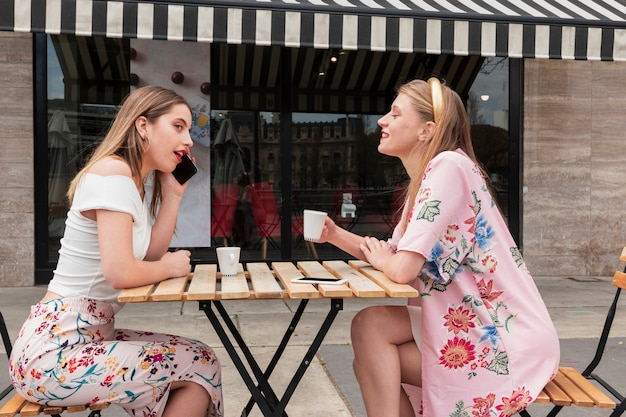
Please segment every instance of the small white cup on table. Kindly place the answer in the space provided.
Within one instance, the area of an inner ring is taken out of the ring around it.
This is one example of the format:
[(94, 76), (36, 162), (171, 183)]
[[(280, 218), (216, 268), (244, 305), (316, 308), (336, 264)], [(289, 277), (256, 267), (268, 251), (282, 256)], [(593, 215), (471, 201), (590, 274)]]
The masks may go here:
[(241, 248), (239, 247), (217, 247), (216, 250), (217, 257), (220, 273), (221, 271), (222, 276), (233, 276), (237, 275)]
[(308, 241), (314, 242), (318, 242), (321, 236), (321, 235), (327, 214), (326, 212), (304, 209), (304, 239)]

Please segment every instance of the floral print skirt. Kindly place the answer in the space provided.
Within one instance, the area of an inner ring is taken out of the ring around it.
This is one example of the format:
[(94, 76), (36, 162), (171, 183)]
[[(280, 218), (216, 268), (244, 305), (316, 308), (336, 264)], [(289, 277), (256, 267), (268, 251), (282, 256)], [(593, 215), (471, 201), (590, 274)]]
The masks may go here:
[(213, 350), (201, 342), (178, 336), (119, 329), (114, 328), (115, 321), (112, 306), (108, 303), (80, 297), (55, 299), (32, 306), (30, 315), (21, 330), (9, 362), (9, 369), (12, 382), (18, 392), (31, 401), (47, 405), (61, 405), (94, 404), (106, 402), (122, 406), (131, 416), (154, 417), (161, 416), (170, 391), (170, 383), (177, 381), (191, 381), (203, 386), (210, 395), (213, 409), (207, 410), (209, 415), (223, 416), (223, 408), (220, 364)]

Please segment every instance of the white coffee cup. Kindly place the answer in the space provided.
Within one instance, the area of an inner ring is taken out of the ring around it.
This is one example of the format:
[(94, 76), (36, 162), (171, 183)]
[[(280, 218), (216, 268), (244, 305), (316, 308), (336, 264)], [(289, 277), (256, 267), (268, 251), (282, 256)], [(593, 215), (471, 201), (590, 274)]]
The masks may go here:
[(327, 213), (322, 211), (310, 210), (304, 209), (304, 240), (315, 242), (319, 241), (327, 215)]
[(233, 276), (237, 274), (239, 262), (241, 247), (217, 247), (216, 250), (217, 257), (220, 273), (221, 271), (222, 276)]

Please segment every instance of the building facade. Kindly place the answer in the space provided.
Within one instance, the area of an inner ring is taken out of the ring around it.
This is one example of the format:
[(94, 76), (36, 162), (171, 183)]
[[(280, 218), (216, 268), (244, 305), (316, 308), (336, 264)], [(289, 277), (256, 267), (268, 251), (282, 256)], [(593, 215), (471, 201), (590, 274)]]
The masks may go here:
[[(57, 34), (70, 37), (131, 40), (140, 37), (172, 42), (209, 42), (215, 51), (210, 75), (212, 118), (225, 109), (235, 121), (238, 112), (247, 112), (250, 120), (237, 123), (245, 171), (258, 181), (271, 183), (278, 198), (281, 222), (277, 227), (276, 249), (272, 260), (298, 257), (293, 244), (285, 244), (285, 236), (294, 237), (293, 214), (306, 205), (345, 191), (345, 184), (355, 185), (351, 198), (366, 194), (368, 203), (402, 176), (396, 165), (380, 169), (384, 180), (370, 173), (376, 170), (361, 147), (368, 141), (361, 116), (384, 114), (397, 84), (404, 76), (417, 77), (439, 72), (446, 74), (466, 101), (472, 119), (472, 84), (486, 56), (501, 56), (509, 61), (506, 97), (511, 105), (499, 110), (490, 126), (506, 125), (510, 147), (505, 151), (509, 178), (506, 199), (510, 225), (533, 275), (612, 275), (616, 256), (624, 245), (624, 192), (620, 187), (626, 168), (617, 150), (626, 128), (620, 74), (625, 68), (624, 11), (603, 9), (606, 16), (598, 21), (578, 17), (573, 24), (560, 22), (557, 13), (543, 24), (535, 17), (518, 24), (522, 12), (503, 0), (501, 6), (517, 12), (465, 17), (448, 11), (395, 10), (390, 6), (383, 12), (361, 8), (353, 14), (337, 6), (329, 12), (294, 8), (279, 2), (251, 4), (234, 10), (206, 1), (195, 5), (77, 0), (74, 10), (50, 7), (42, 12), (23, 5), (35, 3), (15, 1), (0, 22), (0, 83), (3, 93), (0, 99), (1, 142), (0, 164), (3, 180), (0, 184), (0, 286), (23, 286), (44, 283), (52, 268), (57, 242), (51, 242), (50, 221), (60, 214), (50, 204), (48, 176), (50, 155), (40, 150), (48, 139), (47, 119), (36, 116), (50, 113), (50, 103), (42, 92), (52, 81), (39, 60), (39, 47)], [(64, 73), (65, 96), (89, 90), (113, 103), (132, 87), (130, 65), (125, 85), (106, 84), (109, 90), (84, 88), (88, 75)], [(302, 71), (331, 73), (316, 56), (323, 52), (340, 51), (339, 44), (351, 54), (338, 81), (305, 81)], [(329, 121), (307, 119), (308, 115), (322, 112), (344, 115)], [(250, 88), (249, 79), (275, 73)], [(210, 258), (210, 249), (198, 250), (198, 260)], [(247, 76), (244, 69), (253, 63), (261, 68)], [(280, 80), (290, 72), (290, 92)], [(495, 142), (487, 139), (478, 145), (490, 150)], [(371, 75), (363, 69), (377, 66), (381, 69)], [(291, 27), (288, 22), (297, 17), (300, 25)], [(396, 67), (379, 65), (394, 60)], [(273, 22), (265, 30), (263, 18)], [(493, 129), (482, 137), (494, 138)], [(214, 22), (204, 27), (196, 22)], [(402, 74), (398, 68), (413, 68)], [(96, 19), (100, 13), (109, 20)]]

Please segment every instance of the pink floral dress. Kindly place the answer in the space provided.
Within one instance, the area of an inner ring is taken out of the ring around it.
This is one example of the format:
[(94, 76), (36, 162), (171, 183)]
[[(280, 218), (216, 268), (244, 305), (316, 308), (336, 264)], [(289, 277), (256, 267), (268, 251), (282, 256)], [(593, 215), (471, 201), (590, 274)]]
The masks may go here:
[(422, 400), (415, 413), (430, 417), (475, 417), (512, 416), (527, 407), (557, 371), (560, 357), (559, 339), (546, 307), (499, 210), (496, 206), (477, 167), (462, 151), (440, 153), (428, 165), (405, 232), (397, 226), (390, 243), (395, 249), (421, 253), (427, 260), (415, 283), (421, 297), (409, 301), (409, 305), (421, 305), (421, 322), (412, 322), (412, 327), (419, 327), (422, 356)]

